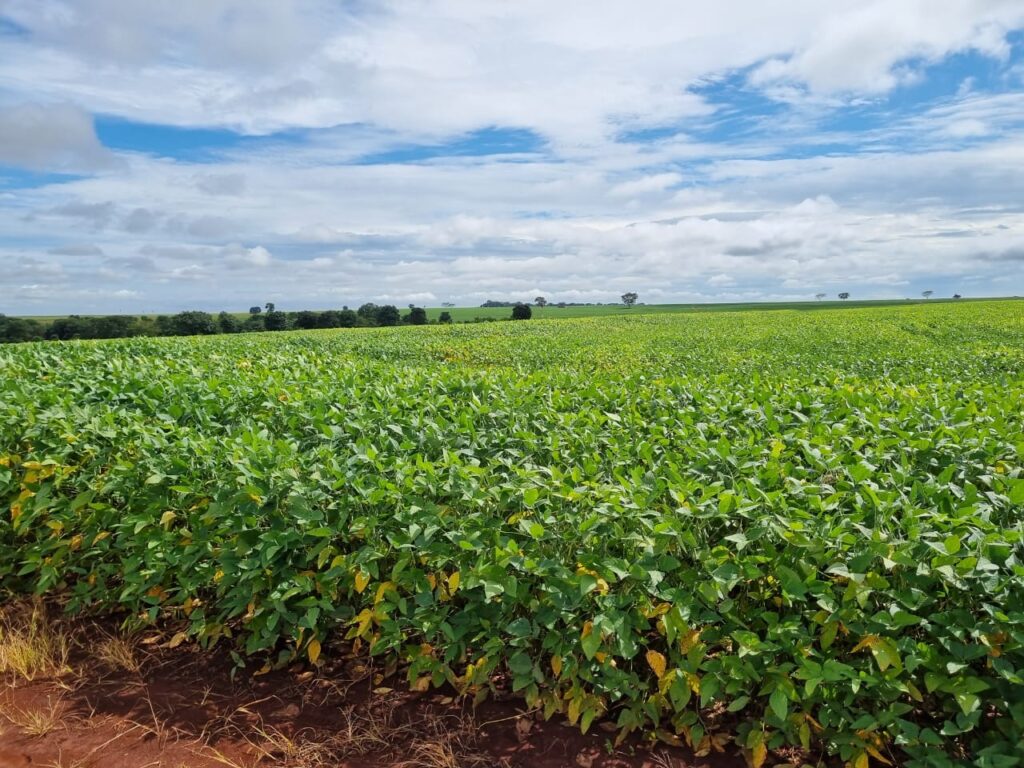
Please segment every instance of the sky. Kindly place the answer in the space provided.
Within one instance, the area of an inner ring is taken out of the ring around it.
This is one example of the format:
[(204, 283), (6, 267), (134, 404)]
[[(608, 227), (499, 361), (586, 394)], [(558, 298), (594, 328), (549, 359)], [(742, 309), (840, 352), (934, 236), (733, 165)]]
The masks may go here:
[(0, 313), (28, 315), (171, 312), (192, 309), (241, 311), (269, 301), (286, 310), (334, 308), (363, 302), (474, 306), (488, 299), (610, 302), (632, 290), (646, 303), (805, 300), (846, 291), (856, 298), (1024, 295), (1024, 3), (1019, 0), (721, 0), (717, 2), (563, 0), (0, 0)]

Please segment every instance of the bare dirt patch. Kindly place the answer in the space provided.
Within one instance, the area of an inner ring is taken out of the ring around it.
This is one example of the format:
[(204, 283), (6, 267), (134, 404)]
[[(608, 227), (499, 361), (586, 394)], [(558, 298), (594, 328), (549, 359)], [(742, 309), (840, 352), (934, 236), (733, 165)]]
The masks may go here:
[(0, 768), (260, 768), (282, 765), (291, 768), (735, 768), (746, 764), (736, 753), (696, 757), (688, 750), (630, 740), (613, 749), (614, 729), (598, 722), (588, 736), (558, 719), (545, 721), (513, 697), (501, 695), (474, 708), (470, 700), (445, 690), (409, 692), (400, 674), (384, 680), (363, 660), (338, 652), (318, 669), (300, 665), (259, 675), (259, 668), (236, 669), (227, 648), (165, 647), (165, 637), (154, 633), (123, 634), (115, 621), (65, 620), (39, 606), (6, 608), (0, 632)]

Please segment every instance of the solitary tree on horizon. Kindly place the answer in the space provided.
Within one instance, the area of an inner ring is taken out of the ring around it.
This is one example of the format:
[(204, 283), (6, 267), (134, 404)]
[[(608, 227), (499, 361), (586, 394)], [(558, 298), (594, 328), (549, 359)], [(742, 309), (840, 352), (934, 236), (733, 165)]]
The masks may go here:
[(514, 305), (512, 309), (512, 320), (529, 320), (532, 316), (532, 312), (530, 306), (527, 304), (521, 302)]
[(621, 297), (622, 303), (628, 308), (632, 308), (638, 300), (638, 294), (635, 292), (626, 292)]
[(823, 300), (826, 296), (828, 294), (821, 292), (823, 293), (816, 293), (815, 298), (819, 301)]
[(921, 295), (927, 300), (928, 299), (933, 295), (934, 291), (930, 290), (924, 290)]
[(850, 297), (850, 293), (848, 292), (842, 292), (838, 294), (838, 298), (842, 300), (846, 300)]
[(542, 308), (546, 306), (548, 302), (547, 302), (546, 298), (542, 296), (537, 296), (534, 301), (535, 305), (539, 308)]

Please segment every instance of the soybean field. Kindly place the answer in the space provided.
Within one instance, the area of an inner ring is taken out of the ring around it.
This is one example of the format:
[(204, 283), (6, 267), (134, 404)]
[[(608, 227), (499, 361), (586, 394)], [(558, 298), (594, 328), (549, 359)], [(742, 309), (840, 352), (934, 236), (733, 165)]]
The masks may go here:
[(230, 645), (239, 663), (320, 662), (343, 649), (376, 657), (418, 691), (444, 686), (480, 700), (500, 688), (584, 730), (611, 721), (617, 739), (633, 733), (709, 752), (740, 750), (754, 768), (795, 753), (798, 764), (1016, 767), (1024, 758), (1024, 302), (997, 301), (841, 309), (646, 314), (464, 325), (16, 345), (0, 348), (0, 579), (5, 596), (44, 594), (74, 613), (123, 613), (129, 621), (164, 628), (169, 644)]

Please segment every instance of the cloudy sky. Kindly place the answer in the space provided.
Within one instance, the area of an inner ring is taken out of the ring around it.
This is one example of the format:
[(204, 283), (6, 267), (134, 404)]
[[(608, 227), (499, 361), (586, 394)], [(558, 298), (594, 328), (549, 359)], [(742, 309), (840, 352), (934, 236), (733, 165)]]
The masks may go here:
[(608, 301), (631, 289), (648, 302), (801, 299), (848, 290), (856, 297), (914, 297), (924, 290), (973, 296), (1024, 294), (1024, 3), (1019, 0), (721, 0), (717, 2), (558, 0), (0, 0), (0, 313), (31, 314), (243, 309), (269, 300), (288, 310), (366, 302), (476, 305), (488, 298)]

